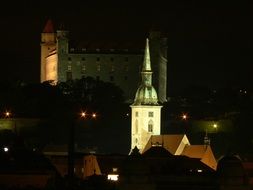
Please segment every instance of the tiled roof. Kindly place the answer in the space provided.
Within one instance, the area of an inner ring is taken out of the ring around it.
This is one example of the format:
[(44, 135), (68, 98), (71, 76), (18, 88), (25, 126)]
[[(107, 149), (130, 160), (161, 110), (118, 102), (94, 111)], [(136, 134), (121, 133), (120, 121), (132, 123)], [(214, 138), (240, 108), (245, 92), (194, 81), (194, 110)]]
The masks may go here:
[(51, 19), (49, 19), (46, 24), (43, 30), (43, 33), (54, 33), (54, 27), (53, 23)]
[(171, 154), (175, 154), (184, 136), (184, 134), (171, 134), (169, 135), (153, 135), (149, 140), (146, 146), (143, 151), (144, 152), (148, 150), (148, 149), (152, 147), (152, 145), (160, 144), (161, 145), (168, 150)]
[(188, 145), (190, 146), (186, 146), (183, 151), (182, 154), (183, 155), (193, 158), (201, 158), (199, 159), (203, 158), (204, 155), (209, 145)]

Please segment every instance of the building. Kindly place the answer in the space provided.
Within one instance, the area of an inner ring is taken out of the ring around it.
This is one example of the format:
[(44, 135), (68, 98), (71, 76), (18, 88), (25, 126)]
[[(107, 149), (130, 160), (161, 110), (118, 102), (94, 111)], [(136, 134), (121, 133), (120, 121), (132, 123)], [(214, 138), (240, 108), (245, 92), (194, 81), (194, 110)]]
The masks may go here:
[(152, 73), (150, 57), (149, 46), (149, 41), (147, 38), (146, 44), (143, 64), (141, 74), (142, 78), (142, 82), (137, 90), (135, 97), (134, 102), (131, 106), (132, 117), (131, 120), (131, 151), (136, 147), (142, 152), (149, 139), (153, 135), (160, 135), (161, 127), (160, 121), (161, 117), (161, 110), (162, 106), (158, 102), (158, 98), (157, 93), (155, 89), (152, 85)]
[(56, 169), (45, 156), (35, 151), (28, 150), (19, 144), (19, 146), (13, 146), (9, 145), (8, 147), (0, 147), (0, 189), (43, 189), (49, 186), (54, 186), (59, 185), (58, 182), (61, 182), (61, 178), (59, 174)]
[[(88, 181), (95, 177), (103, 177), (109, 181), (107, 182), (114, 181), (117, 189), (127, 190), (130, 189), (148, 189), (152, 190), (173, 189), (215, 189), (215, 170), (202, 163), (199, 159), (178, 155), (173, 155), (163, 147), (158, 146), (154, 146), (141, 155), (136, 147), (130, 155), (88, 155), (84, 157), (84, 172), (85, 174), (84, 179)], [(97, 184), (94, 183), (90, 185)]]
[[(48, 20), (41, 35), (41, 67), (40, 80), (41, 82), (50, 81), (55, 84), (72, 79), (78, 79), (89, 76), (98, 80), (102, 80), (106, 82), (111, 82), (120, 87), (124, 93), (127, 101), (132, 102), (132, 98), (138, 85), (135, 81), (140, 81), (139, 71), (143, 58), (143, 48), (142, 48), (125, 43), (117, 44), (116, 45), (111, 42), (101, 43), (96, 45), (96, 42), (84, 43), (79, 43), (79, 45), (72, 45), (71, 40), (69, 37), (69, 31), (62, 28), (55, 29), (52, 21)], [(151, 50), (151, 59), (153, 62), (155, 75), (154, 82), (155, 86), (158, 90), (159, 101), (163, 102), (167, 100), (167, 39), (161, 36), (161, 32), (150, 32), (150, 38), (152, 47)]]
[(250, 176), (243, 162), (238, 155), (232, 154), (233, 153), (228, 153), (222, 157), (221, 158), (218, 163), (217, 170), (217, 182), (220, 188), (218, 189), (223, 190), (247, 190), (252, 189), (252, 185), (250, 182)]
[(149, 48), (149, 39), (146, 40), (146, 45), (143, 64), (141, 74), (142, 78), (142, 82), (137, 90), (135, 97), (134, 102), (131, 106), (132, 113), (131, 124), (131, 151), (135, 148), (139, 149), (140, 153), (144, 153), (154, 146), (162, 146), (167, 150), (173, 155), (183, 155), (192, 158), (200, 159), (200, 161), (215, 170), (217, 165), (217, 163), (211, 148), (209, 144), (199, 145), (191, 145), (186, 135), (184, 134), (171, 134), (161, 135), (161, 110), (162, 106), (159, 105), (158, 98), (156, 91), (152, 84), (152, 73), (150, 57)]

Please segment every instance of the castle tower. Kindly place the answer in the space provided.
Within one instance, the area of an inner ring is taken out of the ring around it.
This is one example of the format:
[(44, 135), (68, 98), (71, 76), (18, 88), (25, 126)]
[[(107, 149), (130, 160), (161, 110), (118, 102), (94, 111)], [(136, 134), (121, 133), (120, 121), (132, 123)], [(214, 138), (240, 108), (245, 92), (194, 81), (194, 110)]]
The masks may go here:
[[(66, 60), (67, 56), (68, 58), (69, 50), (69, 33), (67, 30), (66, 31), (62, 25), (57, 32), (57, 48), (56, 46), (57, 52), (57, 74), (58, 72), (57, 80), (58, 82), (65, 81), (69, 79), (72, 79), (72, 73), (71, 69), (72, 65), (72, 61), (70, 60)], [(69, 68), (68, 72), (67, 70), (66, 72), (66, 68)]]
[(56, 48), (56, 35), (54, 31), (54, 28), (52, 20), (49, 19), (47, 22), (41, 35), (41, 59), (40, 82), (42, 82), (46, 81), (46, 58), (52, 50)]
[(145, 52), (143, 64), (141, 73), (142, 81), (136, 93), (134, 103), (130, 106), (132, 111), (131, 132), (131, 151), (136, 147), (142, 152), (149, 139), (152, 135), (160, 135), (161, 126), (160, 122), (161, 114), (161, 105), (159, 105), (158, 100), (157, 93), (155, 89), (152, 85), (152, 74), (150, 58), (149, 45), (149, 41), (147, 38), (146, 43)]

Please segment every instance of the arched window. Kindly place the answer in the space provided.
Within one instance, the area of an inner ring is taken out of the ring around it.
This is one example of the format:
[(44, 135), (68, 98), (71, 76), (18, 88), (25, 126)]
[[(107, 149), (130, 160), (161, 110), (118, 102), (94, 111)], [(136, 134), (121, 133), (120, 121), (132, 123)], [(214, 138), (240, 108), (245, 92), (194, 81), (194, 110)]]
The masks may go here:
[(136, 120), (135, 123), (135, 132), (137, 135), (138, 131), (138, 120)]
[(153, 121), (151, 119), (148, 124), (148, 132), (153, 132)]

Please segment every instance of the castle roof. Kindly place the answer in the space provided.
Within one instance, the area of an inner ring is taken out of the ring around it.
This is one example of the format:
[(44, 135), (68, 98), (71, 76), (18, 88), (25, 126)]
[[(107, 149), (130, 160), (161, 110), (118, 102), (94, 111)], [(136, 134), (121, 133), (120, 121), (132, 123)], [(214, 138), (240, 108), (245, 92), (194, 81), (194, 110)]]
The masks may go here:
[(98, 41), (97, 39), (91, 40), (93, 39), (87, 40), (80, 40), (76, 41), (74, 40), (70, 40), (70, 48), (74, 51), (70, 53), (78, 53), (82, 52), (91, 53), (112, 53), (112, 54), (116, 53), (139, 54), (141, 55), (143, 52), (143, 47), (139, 41), (135, 41), (117, 40), (110, 40), (102, 39)]
[(43, 33), (54, 33), (54, 28), (53, 21), (50, 19), (48, 19), (46, 24), (43, 30)]

